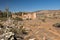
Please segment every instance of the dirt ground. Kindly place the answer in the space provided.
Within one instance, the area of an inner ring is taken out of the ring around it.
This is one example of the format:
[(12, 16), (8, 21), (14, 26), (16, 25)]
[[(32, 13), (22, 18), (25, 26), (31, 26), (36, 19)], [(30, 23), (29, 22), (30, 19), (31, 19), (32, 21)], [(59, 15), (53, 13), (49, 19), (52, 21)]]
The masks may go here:
[(46, 19), (45, 22), (43, 22), (40, 20), (29, 20), (25, 21), (27, 20), (24, 21), (24, 25), (26, 28), (30, 28), (32, 30), (30, 34), (30, 36), (34, 35), (34, 37), (38, 40), (60, 40), (60, 30), (59, 32), (60, 28), (53, 27), (53, 24), (60, 22), (60, 19)]

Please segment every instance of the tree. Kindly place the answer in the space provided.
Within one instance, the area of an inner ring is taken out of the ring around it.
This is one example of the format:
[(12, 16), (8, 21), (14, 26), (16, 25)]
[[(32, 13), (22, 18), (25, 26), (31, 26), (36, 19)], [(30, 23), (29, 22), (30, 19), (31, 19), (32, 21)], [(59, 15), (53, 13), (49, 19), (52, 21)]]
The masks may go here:
[(3, 17), (7, 17), (7, 13), (5, 11), (3, 14)]
[(2, 14), (3, 16), (3, 13), (0, 9), (0, 17), (3, 17)]

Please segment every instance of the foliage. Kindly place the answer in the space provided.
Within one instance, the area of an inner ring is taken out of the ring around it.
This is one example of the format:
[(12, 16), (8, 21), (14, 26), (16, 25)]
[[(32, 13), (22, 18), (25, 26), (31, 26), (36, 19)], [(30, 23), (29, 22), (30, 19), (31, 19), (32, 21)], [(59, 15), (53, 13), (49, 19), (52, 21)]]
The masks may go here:
[(22, 12), (19, 12), (15, 13), (15, 15), (17, 15), (22, 16)]
[(5, 17), (7, 17), (7, 13), (5, 11), (2, 16)]
[(25, 20), (33, 20), (30, 18), (31, 19), (28, 18)]
[(0, 17), (2, 17), (3, 13), (0, 9)]
[(9, 13), (8, 11), (8, 15), (7, 12), (2, 12), (0, 9), (0, 18), (3, 17), (7, 17), (7, 14), (9, 18), (10, 17), (12, 16), (10, 11)]
[(40, 19), (44, 22), (45, 22), (45, 19)]
[(6, 21), (8, 19), (5, 17), (1, 18), (0, 19), (2, 21)]
[(24, 19), (17, 17), (13, 20), (24, 21), (22, 20)]

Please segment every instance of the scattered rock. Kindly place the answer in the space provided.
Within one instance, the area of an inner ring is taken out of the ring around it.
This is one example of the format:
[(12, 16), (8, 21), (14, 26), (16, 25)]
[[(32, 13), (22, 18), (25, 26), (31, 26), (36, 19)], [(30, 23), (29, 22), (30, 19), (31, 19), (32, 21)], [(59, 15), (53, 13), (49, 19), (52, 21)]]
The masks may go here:
[(60, 23), (57, 23), (53, 24), (54, 27), (56, 27), (60, 28)]

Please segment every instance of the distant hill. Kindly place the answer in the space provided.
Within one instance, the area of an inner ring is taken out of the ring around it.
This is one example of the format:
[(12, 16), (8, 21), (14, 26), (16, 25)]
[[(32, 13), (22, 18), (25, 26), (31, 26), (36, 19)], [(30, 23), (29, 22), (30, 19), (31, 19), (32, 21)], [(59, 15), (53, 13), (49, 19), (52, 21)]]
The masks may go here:
[(60, 13), (60, 10), (43, 10), (39, 11), (34, 11), (38, 14), (43, 13)]

